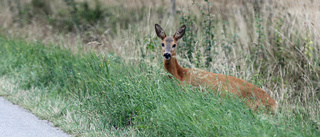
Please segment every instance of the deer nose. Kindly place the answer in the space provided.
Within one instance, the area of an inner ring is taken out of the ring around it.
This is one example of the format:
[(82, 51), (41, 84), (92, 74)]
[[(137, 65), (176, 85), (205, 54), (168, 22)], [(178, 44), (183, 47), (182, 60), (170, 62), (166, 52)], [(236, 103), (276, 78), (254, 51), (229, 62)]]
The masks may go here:
[(166, 60), (169, 60), (171, 58), (171, 54), (170, 53), (166, 53), (163, 55)]

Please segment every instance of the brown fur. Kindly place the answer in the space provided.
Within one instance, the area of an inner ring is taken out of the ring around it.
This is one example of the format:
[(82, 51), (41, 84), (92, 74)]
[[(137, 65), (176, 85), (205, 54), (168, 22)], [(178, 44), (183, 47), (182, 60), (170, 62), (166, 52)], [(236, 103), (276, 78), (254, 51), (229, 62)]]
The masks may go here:
[(176, 47), (173, 47), (174, 44), (177, 44), (177, 42), (184, 34), (185, 26), (180, 27), (173, 37), (167, 37), (166, 35), (160, 26), (156, 24), (155, 28), (158, 36), (162, 39), (162, 42), (164, 46), (162, 49), (162, 54), (170, 52), (171, 56), (170, 60), (164, 59), (164, 65), (167, 71), (170, 73), (182, 83), (190, 84), (197, 87), (204, 87), (216, 90), (229, 92), (234, 94), (241, 98), (245, 99), (247, 104), (250, 108), (254, 110), (259, 107), (264, 106), (268, 109), (275, 113), (277, 110), (277, 102), (272, 98), (263, 90), (248, 82), (238, 78), (230, 76), (220, 74), (212, 73), (206, 71), (187, 68), (184, 68), (179, 65), (175, 57), (176, 53)]

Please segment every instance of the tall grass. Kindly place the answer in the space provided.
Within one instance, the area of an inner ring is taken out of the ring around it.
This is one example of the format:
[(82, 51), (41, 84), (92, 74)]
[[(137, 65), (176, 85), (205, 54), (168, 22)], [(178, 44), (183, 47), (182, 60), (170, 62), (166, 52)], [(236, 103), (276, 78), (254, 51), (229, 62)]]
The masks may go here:
[[(160, 62), (150, 65), (142, 60), (138, 63), (124, 64), (122, 59), (110, 54), (82, 53), (73, 53), (69, 50), (63, 49), (54, 45), (47, 47), (39, 43), (28, 43), (22, 40), (12, 40), (0, 37), (0, 59), (1, 69), (0, 74), (9, 78), (13, 78), (19, 81), (19, 87), (26, 91), (16, 90), (5, 91), (8, 98), (16, 103), (25, 105), (29, 103), (29, 108), (34, 112), (52, 121), (55, 125), (63, 127), (65, 131), (74, 135), (122, 135), (157, 136), (210, 136), (214, 135), (223, 136), (257, 136), (261, 135), (268, 136), (274, 135), (287, 136), (316, 136), (320, 135), (319, 123), (310, 119), (309, 115), (302, 110), (291, 113), (283, 112), (274, 116), (269, 116), (259, 112), (251, 112), (242, 101), (231, 95), (225, 98), (220, 98), (219, 94), (215, 94), (210, 91), (201, 92), (191, 87), (179, 87), (177, 81), (168, 78), (162, 67), (158, 67)], [(20, 92), (29, 92), (30, 95), (17, 96)], [(40, 90), (32, 90), (35, 88)]]
[[(320, 70), (319, 39), (320, 26), (318, 22), (320, 15), (318, 9), (320, 5), (319, 1), (293, 1), (289, 0), (275, 1), (250, 1), (244, 0), (236, 1), (226, 0), (204, 1), (177, 1), (179, 11), (174, 18), (170, 18), (169, 0), (159, 1), (147, 1), (143, 0), (129, 1), (100, 0), (90, 3), (86, 1), (75, 1), (78, 13), (72, 13), (72, 8), (65, 5), (65, 1), (41, 1), (50, 6), (50, 16), (43, 15), (47, 12), (35, 12), (39, 10), (35, 3), (24, 14), (14, 10), (21, 9), (30, 7), (30, 0), (16, 0), (21, 3), (15, 3), (9, 6), (7, 2), (2, 1), (0, 14), (1, 33), (18, 37), (25, 37), (29, 41), (41, 41), (47, 45), (51, 42), (70, 49), (77, 54), (79, 48), (85, 51), (92, 49), (101, 54), (96, 58), (101, 65), (109, 52), (121, 57), (118, 69), (128, 65), (145, 64), (145, 68), (137, 67), (135, 71), (142, 70), (149, 70), (148, 66), (153, 66), (152, 70), (161, 74), (161, 80), (167, 74), (161, 67), (160, 41), (156, 37), (154, 30), (154, 23), (162, 24), (168, 36), (172, 35), (181, 24), (187, 24), (188, 29), (184, 38), (178, 45), (179, 56), (178, 61), (183, 67), (196, 67), (210, 71), (234, 76), (249, 81), (263, 89), (280, 103), (280, 113), (299, 115), (304, 118), (308, 117), (316, 123), (319, 123), (320, 86), (319, 77)], [(33, 77), (29, 77), (32, 81), (28, 83), (21, 83), (30, 88), (33, 84), (42, 85), (51, 85), (50, 81), (37, 82), (38, 77), (49, 77), (45, 71), (40, 73), (32, 73)], [(89, 4), (87, 8), (91, 13), (97, 10), (96, 2), (102, 6), (98, 8), (103, 13), (95, 21), (83, 14), (85, 3)], [(80, 82), (75, 82), (71, 80), (64, 80), (56, 83), (70, 83), (83, 86), (88, 85)], [(70, 75), (82, 70), (72, 71), (78, 67), (67, 64)], [(64, 91), (73, 92), (77, 89), (62, 86)], [(68, 79), (87, 79), (85, 76), (79, 75)], [(82, 20), (78, 22), (72, 22), (71, 15)], [(105, 74), (97, 68), (91, 68), (93, 73), (97, 72)], [(72, 29), (66, 30), (66, 26)], [(55, 73), (62, 75), (59, 71)], [(20, 61), (15, 63), (19, 65)], [(82, 56), (79, 52), (78, 56)], [(122, 127), (118, 125), (114, 127)]]

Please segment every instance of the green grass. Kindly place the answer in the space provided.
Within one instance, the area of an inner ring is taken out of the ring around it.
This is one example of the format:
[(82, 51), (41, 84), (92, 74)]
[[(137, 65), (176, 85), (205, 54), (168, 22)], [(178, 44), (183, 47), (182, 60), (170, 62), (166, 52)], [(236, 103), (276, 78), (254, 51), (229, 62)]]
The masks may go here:
[[(111, 54), (80, 53), (74, 53), (69, 50), (61, 48), (57, 45), (45, 46), (40, 43), (27, 43), (26, 41), (10, 39), (0, 36), (0, 71), (1, 81), (12, 81), (6, 82), (0, 95), (4, 95), (9, 100), (25, 107), (42, 118), (52, 121), (54, 125), (73, 135), (86, 136), (320, 136), (319, 123), (310, 117), (303, 109), (295, 111), (283, 111), (276, 115), (268, 115), (261, 112), (252, 112), (237, 98), (232, 97), (222, 98), (217, 94), (211, 94), (215, 91), (201, 92), (191, 87), (180, 87), (176, 80), (168, 78), (168, 75), (161, 66), (161, 62), (151, 65), (143, 60), (126, 63), (120, 58)], [(17, 83), (15, 88), (12, 83)], [(12, 86), (10, 91), (10, 82)]]

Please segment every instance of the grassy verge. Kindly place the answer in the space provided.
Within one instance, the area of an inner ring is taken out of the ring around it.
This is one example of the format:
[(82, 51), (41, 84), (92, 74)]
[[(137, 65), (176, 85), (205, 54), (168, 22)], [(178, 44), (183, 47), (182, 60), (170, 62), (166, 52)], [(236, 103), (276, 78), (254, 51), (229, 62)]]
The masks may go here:
[[(220, 98), (218, 94), (206, 93), (199, 92), (195, 89), (188, 87), (181, 88), (175, 80), (170, 80), (160, 64), (149, 65), (143, 60), (125, 64), (122, 59), (110, 54), (80, 53), (74, 53), (55, 45), (45, 46), (40, 43), (28, 43), (22, 40), (12, 40), (0, 36), (0, 76), (3, 90), (1, 94), (11, 101), (25, 107), (42, 118), (52, 121), (54, 125), (75, 136), (173, 136), (292, 136), (320, 136), (319, 123), (314, 119), (318, 114), (312, 116), (301, 109), (294, 112), (284, 111), (274, 116), (270, 116), (260, 113), (251, 113), (239, 99), (231, 97), (227, 98)], [(9, 86), (17, 82), (17, 86)], [(314, 108), (318, 106), (313, 104)]]

